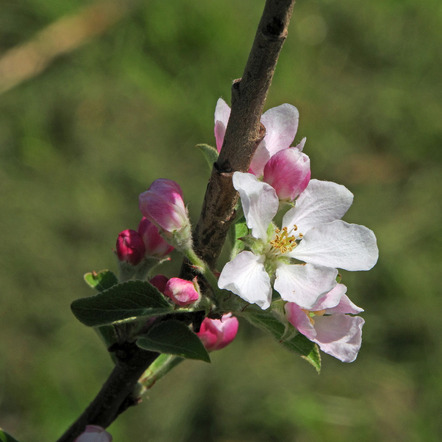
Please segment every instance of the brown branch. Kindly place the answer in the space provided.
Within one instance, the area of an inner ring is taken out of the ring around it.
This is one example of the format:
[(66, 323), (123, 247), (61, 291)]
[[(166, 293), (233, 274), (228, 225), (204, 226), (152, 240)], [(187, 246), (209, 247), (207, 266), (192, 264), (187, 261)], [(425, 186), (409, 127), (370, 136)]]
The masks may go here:
[(267, 0), (264, 10), (242, 78), (234, 81), (232, 88), (232, 106), (223, 146), (218, 160), (213, 169), (206, 193), (200, 218), (194, 233), (195, 248), (198, 255), (208, 263), (211, 268), (215, 267), (217, 259), (223, 245), (231, 222), (235, 214), (235, 207), (238, 196), (232, 185), (232, 175), (234, 171), (247, 171), (250, 165), (251, 159), (259, 143), (266, 133), (260, 121), (266, 98), (272, 79), (281, 48), (286, 38), (295, 0)]
[(135, 386), (142, 375), (145, 371), (156, 358), (159, 354), (142, 350), (133, 343), (122, 346), (116, 353), (118, 361), (109, 377), (95, 398), (86, 409), (57, 442), (71, 442), (82, 433), (87, 425), (91, 424), (98, 425), (104, 428), (108, 426), (123, 412), (128, 408), (140, 402), (140, 398), (134, 393)]
[[(280, 51), (287, 35), (287, 30), (295, 0), (267, 0), (252, 48), (241, 80), (236, 80), (232, 87), (232, 109), (221, 154), (213, 169), (206, 193), (200, 218), (194, 233), (194, 237), (196, 252), (213, 268), (226, 237), (229, 225), (234, 215), (234, 211), (237, 200), (237, 194), (232, 185), (231, 177), (234, 171), (247, 171), (257, 146), (264, 136), (266, 132), (260, 123), (260, 119)], [(84, 429), (87, 424), (94, 424), (106, 427), (122, 412), (129, 406), (136, 403), (136, 399), (131, 396), (138, 380), (158, 354), (146, 352), (128, 344), (130, 351), (116, 366), (97, 396), (85, 411), (58, 442), (72, 442)]]

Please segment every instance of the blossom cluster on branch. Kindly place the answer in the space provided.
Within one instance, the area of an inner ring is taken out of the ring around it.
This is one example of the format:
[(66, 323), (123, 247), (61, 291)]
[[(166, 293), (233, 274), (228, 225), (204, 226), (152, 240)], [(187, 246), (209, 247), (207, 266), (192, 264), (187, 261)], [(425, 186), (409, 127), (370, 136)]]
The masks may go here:
[[(154, 361), (139, 380), (141, 392), (149, 388), (177, 364), (186, 358), (210, 361), (209, 352), (222, 349), (232, 342), (237, 334), (239, 317), (268, 332), (287, 348), (299, 353), (319, 371), (321, 363), (318, 348), (344, 362), (354, 362), (360, 348), (364, 319), (357, 315), (363, 310), (350, 301), (337, 269), (356, 271), (371, 269), (379, 258), (375, 235), (366, 227), (345, 222), (341, 219), (353, 203), (353, 194), (344, 186), (331, 182), (311, 179), (310, 159), (303, 151), (307, 139), (292, 147), (298, 128), (299, 114), (295, 106), (284, 104), (264, 112), (261, 119), (265, 134), (252, 159), (248, 172), (234, 171), (231, 182), (241, 198), (231, 227), (231, 256), (220, 272), (210, 268), (194, 249), (191, 225), (181, 186), (170, 179), (158, 178), (138, 198), (142, 217), (137, 230), (125, 229), (117, 236), (116, 249), (120, 273), (118, 277), (108, 270), (86, 274), (86, 282), (99, 293), (95, 296), (78, 300), (72, 304), (73, 312), (81, 322), (96, 328), (111, 352), (128, 342), (135, 342), (138, 347), (154, 354)], [(206, 145), (202, 151), (209, 159), (215, 160), (222, 148), (230, 113), (230, 107), (220, 98), (215, 109), (215, 131), (216, 149)], [(168, 276), (158, 272), (158, 268), (171, 257), (172, 252), (181, 254), (190, 266), (192, 277)], [(109, 441), (109, 437), (100, 426), (89, 426), (77, 441)]]

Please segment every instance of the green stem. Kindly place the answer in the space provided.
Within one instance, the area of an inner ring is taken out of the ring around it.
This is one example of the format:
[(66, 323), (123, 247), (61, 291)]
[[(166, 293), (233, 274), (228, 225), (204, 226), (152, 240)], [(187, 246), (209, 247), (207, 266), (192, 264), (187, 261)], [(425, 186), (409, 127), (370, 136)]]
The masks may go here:
[(212, 272), (208, 265), (202, 259), (197, 256), (193, 249), (186, 249), (186, 257), (195, 268), (202, 274), (203, 274), (207, 281), (210, 285), (214, 293), (219, 292), (218, 283), (217, 279)]
[(166, 354), (161, 354), (149, 367), (142, 376), (139, 381), (143, 386), (146, 390), (151, 388), (156, 382), (164, 376), (176, 366), (184, 360), (183, 358), (174, 355)]

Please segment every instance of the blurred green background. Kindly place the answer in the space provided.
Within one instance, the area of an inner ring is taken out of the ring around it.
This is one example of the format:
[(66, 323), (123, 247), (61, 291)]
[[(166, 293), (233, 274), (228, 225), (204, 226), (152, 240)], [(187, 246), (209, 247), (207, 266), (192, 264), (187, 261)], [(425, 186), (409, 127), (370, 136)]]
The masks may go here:
[[(279, 347), (272, 339), (242, 322), (237, 340), (226, 349), (213, 355), (213, 363), (185, 362), (152, 389), (143, 404), (128, 411), (110, 429), (115, 441), (183, 442), (192, 441), (241, 442), (264, 441), (438, 441), (441, 431), (442, 378), (440, 265), (441, 250), (442, 44), (442, 4), (440, 0), (410, 1), (299, 0), (265, 108), (287, 102), (297, 106), (301, 116), (297, 139), (307, 136), (306, 153), (311, 156), (313, 177), (345, 184), (355, 195), (355, 201), (345, 220), (369, 226), (377, 235), (381, 255), (377, 265), (370, 273), (343, 273), (352, 300), (366, 309), (363, 347), (356, 362), (346, 365), (324, 354), (322, 375), (318, 376), (306, 362)], [(230, 81), (241, 76), (265, 1), (138, 1), (106, 30), (53, 60), (41, 73), (0, 94), (0, 337), (0, 425), (21, 441), (54, 441), (88, 404), (112, 367), (109, 358), (95, 334), (74, 319), (69, 306), (74, 299), (92, 294), (81, 278), (86, 271), (117, 268), (112, 250), (118, 232), (138, 225), (137, 197), (159, 176), (179, 180), (194, 221), (198, 216), (209, 173), (194, 145), (205, 142), (213, 144), (213, 112), (218, 96), (230, 101)], [(92, 2), (47, 0), (0, 0), (0, 60), (13, 50), (36, 38), (37, 33), (67, 14), (76, 14)], [(171, 274), (179, 264), (179, 256), (166, 271)]]

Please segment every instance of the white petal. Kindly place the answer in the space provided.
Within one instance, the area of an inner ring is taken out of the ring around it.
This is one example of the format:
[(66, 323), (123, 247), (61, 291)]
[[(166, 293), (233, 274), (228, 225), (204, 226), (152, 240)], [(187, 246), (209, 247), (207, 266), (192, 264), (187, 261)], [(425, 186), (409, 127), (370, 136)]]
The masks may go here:
[(247, 251), (243, 251), (237, 255), (234, 259), (225, 265), (219, 277), (218, 286), (222, 289), (228, 290), (239, 296), (247, 302), (256, 304), (263, 309), (267, 309), (270, 305), (272, 296), (272, 291), (270, 283), (270, 279), (264, 268), (264, 257), (255, 255), (251, 252)]
[(353, 194), (344, 186), (331, 182), (323, 181), (311, 179), (307, 187), (300, 195), (296, 201), (295, 207), (287, 212), (283, 219), (283, 226), (291, 227), (295, 224), (298, 228), (298, 232), (304, 234), (311, 228), (320, 224), (327, 223), (342, 218), (353, 202)]
[(293, 251), (288, 253), (289, 256), (312, 264), (354, 271), (371, 269), (376, 264), (378, 257), (378, 250), (374, 233), (369, 229), (363, 226), (354, 224), (349, 224), (341, 220), (337, 220), (330, 223), (324, 224), (309, 230), (299, 244)]
[[(339, 305), (342, 298), (345, 294), (348, 288), (343, 284), (337, 284), (331, 291), (321, 297), (311, 310), (314, 311), (318, 311), (327, 309), (327, 313), (332, 313), (333, 311), (332, 309)], [(349, 313), (347, 312), (341, 312), (344, 313)]]
[(265, 139), (266, 147), (271, 156), (280, 150), (290, 146), (294, 139), (297, 131), (299, 119), (299, 113), (296, 107), (289, 104), (284, 104), (270, 109), (263, 114), (261, 118), (261, 123), (266, 127), (266, 134)]
[(253, 175), (248, 173), (235, 172), (233, 175), (233, 186), (239, 192), (244, 213), (248, 227), (252, 229), (252, 235), (256, 238), (267, 240), (267, 228), (278, 210), (279, 204), (279, 200), (275, 190), (269, 184), (261, 182)]
[(330, 291), (336, 284), (337, 269), (316, 266), (308, 264), (304, 265), (300, 264), (280, 264), (276, 271), (276, 278), (274, 284), (274, 289), (280, 293), (282, 299), (290, 302), (294, 302), (304, 309), (311, 309), (322, 295)]

